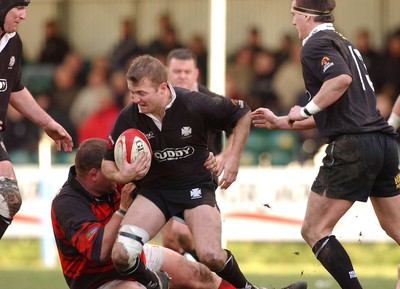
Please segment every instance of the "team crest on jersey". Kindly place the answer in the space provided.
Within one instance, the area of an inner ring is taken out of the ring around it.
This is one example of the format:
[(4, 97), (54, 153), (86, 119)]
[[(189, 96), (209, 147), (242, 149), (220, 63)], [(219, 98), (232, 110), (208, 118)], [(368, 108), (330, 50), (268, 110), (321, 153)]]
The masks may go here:
[(244, 102), (241, 100), (234, 99), (230, 99), (231, 103), (236, 106), (239, 106), (240, 108), (244, 108)]
[(151, 131), (147, 133), (145, 133), (145, 135), (148, 140), (154, 138), (155, 136), (154, 137), (154, 133), (155, 132)]
[(190, 191), (191, 197), (191, 199), (197, 199), (202, 198), (202, 193), (200, 188), (194, 188)]
[(8, 69), (12, 69), (14, 65), (16, 60), (15, 61), (15, 56), (11, 56), (10, 59), (9, 63), (8, 67), (9, 65)]
[(188, 126), (184, 126), (186, 127), (182, 127), (181, 130), (181, 134), (182, 138), (187, 138), (191, 137), (192, 133), (192, 128)]
[(333, 62), (332, 63), (329, 57), (325, 56), (324, 56), (321, 61), (321, 67), (323, 67), (323, 72), (325, 73), (327, 69), (328, 69), (335, 64)]
[(0, 79), (0, 92), (3, 92), (7, 90), (7, 80), (5, 79)]
[(92, 228), (90, 228), (90, 230), (85, 233), (85, 236), (89, 241), (95, 233), (100, 229), (98, 228), (100, 227), (96, 226)]
[(397, 174), (394, 180), (395, 182), (396, 189), (399, 189), (400, 187), (400, 174)]

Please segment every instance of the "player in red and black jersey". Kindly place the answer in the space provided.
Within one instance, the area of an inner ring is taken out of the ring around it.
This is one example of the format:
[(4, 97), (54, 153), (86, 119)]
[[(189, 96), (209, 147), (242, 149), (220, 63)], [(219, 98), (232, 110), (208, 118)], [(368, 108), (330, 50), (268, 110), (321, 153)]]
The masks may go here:
[(20, 208), (22, 201), (13, 167), (3, 142), (3, 132), (6, 128), (6, 117), (8, 105), (12, 106), (25, 117), (41, 127), (51, 138), (55, 140), (57, 150), (71, 151), (73, 146), (72, 139), (63, 127), (52, 119), (37, 103), (27, 89), (21, 82), (21, 72), (22, 42), (16, 30), (20, 22), (26, 18), (26, 7), (31, 2), (28, 0), (0, 0), (0, 240), (11, 222), (13, 218)]
[[(106, 148), (106, 141), (101, 139), (88, 139), (82, 143), (78, 149), (75, 160), (75, 165), (70, 168), (68, 179), (52, 202), (52, 210), (51, 214), (54, 233), (64, 276), (70, 289), (98, 289), (138, 289), (143, 288), (130, 277), (120, 275), (115, 268), (111, 259), (111, 249), (122, 220), (134, 197), (131, 193), (136, 186), (130, 182), (121, 189), (121, 193), (117, 190), (116, 183), (105, 178), (101, 171), (101, 164)], [(161, 279), (167, 285), (166, 275), (160, 274), (160, 270), (167, 272), (171, 276), (170, 288), (225, 289), (234, 289), (231, 285), (214, 274), (205, 266), (199, 263), (189, 261), (174, 251), (158, 246), (146, 245), (140, 255), (141, 260), (153, 271), (158, 271), (156, 276)]]
[(305, 107), (294, 106), (287, 116), (278, 117), (265, 107), (253, 111), (253, 122), (256, 126), (271, 129), (304, 129), (317, 127), (319, 131), (327, 140), (326, 156), (311, 189), (301, 233), (319, 261), (344, 289), (358, 289), (362, 287), (353, 268), (351, 261), (344, 248), (332, 233), (336, 224), (357, 200), (364, 202), (370, 199), (381, 226), (390, 237), (400, 244), (400, 185), (399, 162), (394, 130), (385, 120), (376, 107), (376, 98), (373, 85), (369, 78), (367, 70), (360, 53), (353, 44), (337, 31), (333, 25), (334, 18), (332, 13), (336, 4), (335, 0), (293, 0), (291, 10), (294, 24), (303, 43), (301, 54), (304, 81), (310, 100)]
[(122, 189), (122, 201), (115, 182), (111, 182), (102, 175), (100, 170), (101, 160), (105, 150), (105, 142), (98, 139), (90, 139), (83, 143), (79, 148), (76, 155), (75, 165), (70, 168), (68, 179), (54, 199), (52, 203), (51, 215), (54, 233), (64, 276), (69, 288), (97, 288), (107, 282), (117, 279), (123, 279), (115, 269), (110, 257), (111, 247), (121, 221), (122, 217), (120, 212), (129, 207), (132, 200), (130, 193), (135, 186), (131, 183)]

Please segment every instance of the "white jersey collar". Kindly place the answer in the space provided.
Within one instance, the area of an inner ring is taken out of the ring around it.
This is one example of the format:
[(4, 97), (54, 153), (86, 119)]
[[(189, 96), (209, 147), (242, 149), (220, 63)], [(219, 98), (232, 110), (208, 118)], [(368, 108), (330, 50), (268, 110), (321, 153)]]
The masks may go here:
[(8, 33), (4, 34), (2, 38), (0, 40), (0, 51), (1, 53), (11, 38), (15, 36), (16, 34), (16, 32), (12, 32), (14, 33)]
[(302, 43), (303, 47), (309, 39), (309, 38), (315, 34), (320, 31), (327, 30), (332, 30), (334, 31), (335, 29), (332, 23), (323, 23), (313, 28), (308, 36), (304, 39), (303, 39)]
[(170, 89), (171, 95), (171, 102), (166, 106), (165, 110), (169, 109), (172, 105), (174, 102), (176, 98), (176, 93), (172, 85), (170, 84), (172, 83), (167, 82), (168, 88)]
[[(171, 93), (171, 100), (167, 105), (165, 108), (165, 111), (168, 109), (172, 106), (176, 98), (176, 93), (172, 85), (168, 82), (167, 83), (168, 87)], [(162, 129), (162, 123), (151, 113), (146, 113), (145, 115), (149, 116), (160, 130)], [(139, 108), (139, 112), (141, 113), (140, 106)], [(166, 113), (164, 111), (164, 116), (165, 114)]]

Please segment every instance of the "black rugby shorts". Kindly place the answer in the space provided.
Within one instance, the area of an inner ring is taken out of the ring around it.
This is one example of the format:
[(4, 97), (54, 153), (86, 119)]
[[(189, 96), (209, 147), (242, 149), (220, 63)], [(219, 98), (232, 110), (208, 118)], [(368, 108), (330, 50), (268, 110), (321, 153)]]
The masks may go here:
[(167, 221), (168, 220), (175, 216), (183, 219), (183, 211), (186, 209), (191, 209), (198, 206), (206, 204), (212, 206), (217, 206), (214, 185), (210, 184), (210, 186), (206, 185), (195, 187), (188, 189), (167, 190), (147, 188), (141, 188), (137, 193), (142, 195), (154, 203), (163, 213)]
[(400, 186), (399, 163), (397, 147), (396, 141), (391, 136), (381, 133), (374, 132), (361, 134), (343, 135), (337, 138), (328, 145), (325, 151), (326, 154), (323, 160), (323, 164), (320, 168), (319, 172), (312, 186), (312, 191), (321, 195), (325, 193), (327, 197), (353, 201), (361, 201), (366, 202), (369, 196), (378, 197), (390, 197), (400, 194)]

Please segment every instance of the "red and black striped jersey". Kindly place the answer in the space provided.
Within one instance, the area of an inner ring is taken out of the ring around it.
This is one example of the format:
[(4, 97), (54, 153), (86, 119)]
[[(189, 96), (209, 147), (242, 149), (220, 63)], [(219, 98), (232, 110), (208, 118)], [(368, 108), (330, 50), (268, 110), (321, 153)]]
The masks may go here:
[(75, 167), (71, 166), (68, 179), (52, 202), (51, 216), (53, 229), (63, 273), (69, 288), (74, 289), (87, 289), (96, 288), (109, 281), (117, 279), (130, 279), (123, 277), (115, 270), (111, 259), (104, 263), (99, 263), (102, 242), (105, 226), (119, 206), (120, 200), (120, 195), (118, 191), (111, 192), (100, 197), (96, 197), (90, 194), (76, 179)]

